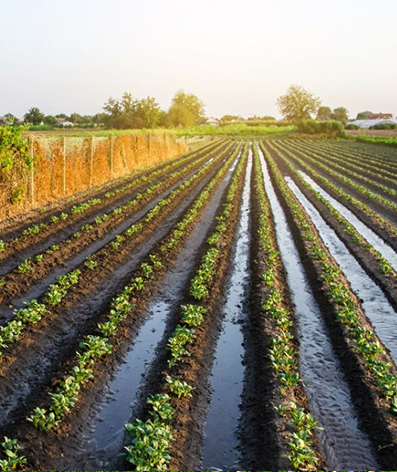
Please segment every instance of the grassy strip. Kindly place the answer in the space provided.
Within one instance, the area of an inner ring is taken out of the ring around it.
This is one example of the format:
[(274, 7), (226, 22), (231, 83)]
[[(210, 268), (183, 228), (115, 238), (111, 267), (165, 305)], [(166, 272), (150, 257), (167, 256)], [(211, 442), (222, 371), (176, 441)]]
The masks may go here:
[(346, 233), (354, 244), (367, 250), (371, 256), (375, 258), (379, 264), (379, 269), (381, 273), (386, 275), (389, 274), (397, 280), (397, 273), (393, 268), (385, 257), (368, 242), (344, 216), (324, 197), (317, 191), (302, 177), (294, 166), (274, 147), (269, 142), (269, 147), (271, 147), (280, 159), (287, 165), (289, 169), (296, 177), (302, 185), (304, 185), (320, 202), (324, 204), (329, 211), (343, 227)]
[[(322, 176), (310, 166), (307, 164), (295, 154), (291, 152), (283, 146), (279, 146), (275, 143), (272, 144), (281, 150), (289, 157), (299, 164), (308, 174), (342, 198), (350, 203), (362, 211), (373, 220), (374, 220), (379, 224), (382, 229), (386, 229), (389, 233), (397, 237), (397, 229), (365, 204), (352, 196), (326, 178)], [(308, 157), (302, 152), (300, 153), (305, 157)]]
[(287, 445), (289, 452), (287, 457), (294, 469), (305, 470), (316, 470), (316, 465), (319, 461), (313, 445), (314, 430), (317, 423), (303, 405), (299, 405), (299, 400), (291, 401), (291, 399), (299, 399), (302, 381), (299, 374), (299, 354), (293, 330), (293, 315), (288, 307), (283, 289), (279, 287), (279, 283), (283, 283), (283, 267), (274, 232), (270, 206), (264, 185), (260, 159), (255, 145), (254, 150), (254, 169), (256, 198), (259, 204), (259, 224), (257, 229), (261, 254), (265, 269), (262, 275), (263, 290), (266, 295), (262, 302), (263, 313), (266, 318), (274, 320), (272, 325), (277, 333), (271, 343), (268, 354), (273, 370), (278, 381), (279, 392), (283, 400), (277, 406), (277, 410), (288, 432), (288, 440)]
[[(15, 311), (15, 318), (4, 326), (0, 328), (0, 349), (5, 349), (18, 340), (27, 326), (38, 323), (49, 307), (53, 307), (58, 304), (66, 297), (68, 291), (72, 285), (77, 285), (81, 272), (79, 268), (70, 273), (58, 278), (58, 284), (50, 287), (43, 297), (44, 304), (39, 304), (37, 300), (31, 300), (28, 304), (27, 308)], [(188, 179), (182, 183), (165, 198), (159, 201), (146, 215), (108, 243), (94, 255), (91, 255), (86, 262), (86, 266), (88, 270), (99, 270), (99, 266), (98, 255), (108, 256), (109, 251), (117, 252), (121, 246), (141, 232), (144, 228), (180, 195), (202, 177), (210, 168), (216, 164), (217, 160), (208, 163)], [(25, 316), (25, 311), (29, 311), (31, 303), (40, 305), (40, 312), (36, 313), (34, 317), (30, 316)], [(61, 281), (66, 277), (72, 277), (74, 283), (69, 285), (66, 290)], [(51, 300), (55, 297), (59, 301), (53, 305)], [(58, 292), (62, 289), (62, 297)], [(225, 156), (221, 155), (218, 160)], [(2, 351), (0, 351), (1, 358)]]
[(112, 300), (110, 311), (105, 322), (98, 324), (98, 332), (94, 335), (86, 335), (80, 345), (80, 349), (76, 354), (75, 362), (68, 375), (61, 383), (57, 389), (49, 394), (51, 401), (47, 409), (37, 407), (28, 419), (37, 428), (46, 431), (58, 426), (66, 415), (72, 411), (78, 399), (81, 388), (93, 377), (93, 369), (96, 362), (101, 358), (112, 353), (113, 345), (108, 342), (112, 339), (117, 340), (117, 329), (125, 319), (133, 313), (134, 305), (131, 300), (139, 295), (150, 294), (150, 282), (161, 274), (166, 261), (170, 259), (169, 251), (178, 247), (184, 237), (194, 224), (199, 215), (200, 211), (208, 200), (214, 188), (221, 181), (239, 151), (237, 147), (215, 176), (196, 199), (181, 221), (176, 225), (160, 244), (158, 250), (151, 253), (141, 265), (131, 282)]
[(357, 136), (356, 139), (359, 142), (363, 142), (372, 144), (383, 145), (393, 147), (397, 147), (397, 137), (382, 137), (362, 136)]
[(172, 374), (182, 361), (191, 355), (189, 349), (194, 343), (196, 336), (196, 330), (202, 323), (205, 317), (211, 316), (206, 307), (206, 302), (210, 295), (208, 290), (209, 284), (213, 283), (217, 273), (216, 266), (223, 256), (222, 245), (223, 237), (230, 228), (228, 222), (231, 212), (231, 206), (238, 204), (237, 191), (247, 160), (247, 143), (243, 154), (232, 178), (221, 214), (217, 218), (219, 224), (212, 235), (208, 238), (209, 248), (203, 258), (200, 266), (191, 282), (190, 294), (198, 301), (194, 304), (181, 305), (181, 321), (169, 339), (168, 344), (170, 355), (168, 362), (168, 369), (165, 373), (165, 383), (168, 393), (163, 393), (150, 396), (147, 400), (150, 418), (145, 421), (138, 419), (131, 423), (126, 424), (126, 428), (131, 436), (132, 445), (126, 447), (127, 453), (127, 461), (131, 463), (137, 471), (153, 471), (166, 468), (171, 459), (171, 450), (173, 438), (172, 422), (175, 414), (175, 410), (170, 403), (172, 399), (176, 401), (192, 396), (193, 387), (184, 380), (178, 379)]
[(385, 348), (379, 341), (375, 331), (372, 327), (363, 327), (359, 313), (360, 309), (355, 294), (344, 283), (346, 279), (330, 253), (326, 250), (320, 237), (310, 224), (311, 220), (297, 200), (281, 175), (275, 162), (266, 149), (262, 146), (263, 151), (270, 166), (275, 180), (292, 213), (306, 247), (311, 256), (318, 264), (319, 275), (323, 285), (324, 295), (336, 308), (336, 315), (339, 322), (343, 325), (345, 334), (354, 347), (354, 351), (362, 361), (379, 392), (387, 401), (391, 413), (397, 414), (397, 377), (395, 365), (388, 361), (389, 357)]

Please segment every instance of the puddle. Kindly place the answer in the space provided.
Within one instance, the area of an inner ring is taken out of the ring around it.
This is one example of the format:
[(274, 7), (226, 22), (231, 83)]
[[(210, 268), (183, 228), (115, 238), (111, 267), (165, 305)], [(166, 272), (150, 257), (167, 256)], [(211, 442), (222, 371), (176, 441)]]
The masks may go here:
[(384, 241), (349, 210), (337, 200), (332, 197), (308, 175), (301, 171), (299, 172), (303, 179), (307, 182), (318, 192), (325, 198), (346, 218), (367, 241), (384, 256), (397, 272), (397, 253), (388, 245)]
[(178, 303), (187, 283), (190, 279), (192, 269), (198, 249), (205, 239), (208, 229), (212, 223), (223, 194), (238, 160), (236, 159), (219, 186), (210, 203), (204, 211), (197, 226), (193, 230), (183, 250), (178, 256), (174, 266), (166, 275), (159, 289), (158, 297), (162, 300), (156, 302), (150, 309), (150, 317), (141, 328), (134, 343), (114, 379), (110, 384), (108, 397), (98, 412), (92, 428), (83, 440), (81, 449), (74, 451), (75, 457), (67, 459), (66, 470), (97, 470), (109, 467), (123, 448), (125, 430), (123, 425), (131, 420), (145, 374), (149, 369), (157, 354), (157, 348), (164, 335), (169, 314)]
[(307, 279), (283, 210), (276, 195), (271, 182), (266, 163), (261, 154), (261, 161), (265, 186), (270, 202), (275, 221), (277, 238), (281, 255), (287, 274), (287, 279), (295, 309), (295, 314), (298, 324), (300, 343), (300, 353), (301, 375), (304, 383), (304, 387), (309, 400), (311, 412), (323, 430), (318, 433), (319, 441), (327, 466), (333, 470), (377, 470), (378, 466), (371, 452), (371, 444), (366, 434), (359, 429), (357, 417), (350, 395), (348, 386), (341, 371), (339, 361), (334, 352), (319, 308)]
[(240, 405), (245, 370), (242, 361), (244, 351), (243, 344), (243, 334), (241, 330), (240, 321), (244, 316), (244, 305), (248, 288), (249, 253), (250, 239), (249, 215), (250, 205), (250, 178), (252, 167), (252, 150), (250, 150), (242, 201), (241, 214), (235, 253), (232, 264), (234, 268), (228, 285), (227, 300), (222, 310), (225, 316), (222, 330), (217, 344), (213, 369), (211, 377), (212, 391), (211, 400), (204, 429), (205, 437), (202, 452), (202, 470), (237, 470), (238, 452), (235, 447), (237, 443), (237, 431), (240, 414)]
[(339, 265), (349, 281), (353, 290), (362, 301), (362, 305), (368, 318), (371, 322), (382, 342), (389, 351), (394, 361), (397, 363), (397, 315), (391, 306), (386, 297), (380, 288), (366, 273), (344, 244), (338, 237), (335, 232), (323, 219), (315, 207), (308, 201), (290, 177), (285, 177), (289, 186), (306, 210), (321, 235), (324, 242)]

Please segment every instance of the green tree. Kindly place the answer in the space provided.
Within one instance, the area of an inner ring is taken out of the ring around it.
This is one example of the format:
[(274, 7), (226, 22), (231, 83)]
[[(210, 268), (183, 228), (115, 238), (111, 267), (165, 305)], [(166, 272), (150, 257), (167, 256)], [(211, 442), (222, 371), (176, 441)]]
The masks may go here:
[(302, 87), (295, 85), (291, 85), (285, 95), (280, 96), (277, 101), (278, 107), (285, 120), (296, 121), (306, 119), (310, 119), (312, 114), (316, 113), (321, 103), (320, 99)]
[(34, 125), (38, 125), (45, 120), (45, 116), (37, 107), (33, 107), (26, 113), (24, 117), (26, 122)]
[(370, 114), (372, 114), (372, 112), (370, 111), (366, 111), (358, 113), (356, 119), (359, 120), (366, 120), (368, 119)]
[(184, 92), (183, 90), (178, 90), (173, 99), (168, 112), (168, 121), (169, 125), (177, 127), (179, 126), (184, 127), (188, 127), (198, 125), (204, 122), (205, 118), (205, 112), (204, 103), (194, 94)]
[(9, 113), (7, 113), (4, 117), (7, 121), (7, 122), (11, 124), (11, 123), (15, 123), (17, 120), (17, 119), (13, 114)]
[(320, 106), (317, 112), (317, 116), (316, 119), (322, 121), (328, 121), (332, 119), (332, 111), (330, 107), (324, 106)]
[(141, 100), (134, 99), (131, 93), (124, 93), (121, 100), (110, 98), (103, 108), (107, 113), (105, 122), (108, 128), (127, 129), (154, 128), (159, 125), (160, 120), (162, 117), (162, 112), (160, 106), (153, 97), (148, 97)]
[(348, 120), (348, 110), (344, 107), (337, 107), (339, 108), (335, 108), (332, 115), (332, 119), (342, 122), (345, 125)]
[(55, 117), (51, 115), (46, 115), (44, 119), (44, 123), (47, 125), (54, 126), (57, 124), (56, 118)]

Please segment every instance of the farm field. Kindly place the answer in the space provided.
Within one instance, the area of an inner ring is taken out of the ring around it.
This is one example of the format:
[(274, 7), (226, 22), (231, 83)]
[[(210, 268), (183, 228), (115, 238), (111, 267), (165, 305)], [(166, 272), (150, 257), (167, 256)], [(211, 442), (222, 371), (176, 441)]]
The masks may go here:
[(397, 154), (394, 148), (349, 141), (290, 138), (259, 140), (218, 139), (195, 150), (92, 191), (21, 218), (0, 223), (0, 470), (391, 470), (397, 463)]

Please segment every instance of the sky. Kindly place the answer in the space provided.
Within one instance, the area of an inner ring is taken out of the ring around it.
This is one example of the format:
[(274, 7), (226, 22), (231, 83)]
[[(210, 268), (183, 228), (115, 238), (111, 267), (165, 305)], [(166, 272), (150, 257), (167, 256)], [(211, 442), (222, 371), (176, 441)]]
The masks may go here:
[(279, 116), (275, 101), (292, 84), (301, 85), (320, 98), (323, 105), (332, 107), (345, 106), (353, 117), (360, 111), (367, 110), (397, 114), (397, 0), (116, 0), (0, 0), (0, 115), (10, 112), (19, 117), (31, 107), (37, 106), (46, 114), (70, 113), (93, 114), (100, 112), (109, 97), (119, 98), (127, 90), (136, 98), (154, 96), (165, 110), (178, 88), (195, 94), (205, 103), (207, 116), (221, 117), (226, 114)]

